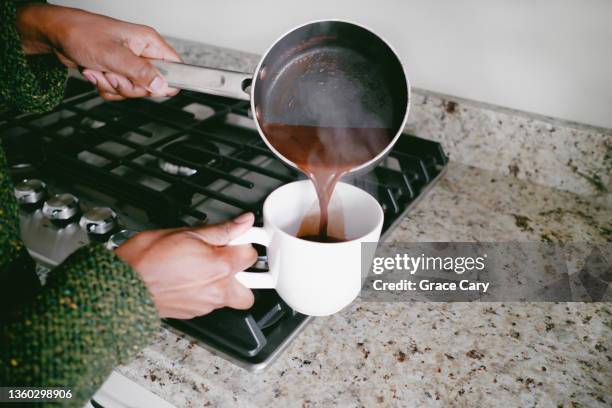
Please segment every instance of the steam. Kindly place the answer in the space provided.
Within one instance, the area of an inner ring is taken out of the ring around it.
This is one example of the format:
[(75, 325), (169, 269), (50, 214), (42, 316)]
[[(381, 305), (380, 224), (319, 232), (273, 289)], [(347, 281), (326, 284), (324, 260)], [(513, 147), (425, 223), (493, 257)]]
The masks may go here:
[(314, 183), (319, 200), (321, 218), (319, 235), (325, 237), (327, 230), (327, 210), (335, 185), (347, 172), (370, 161), (386, 149), (392, 139), (392, 99), (382, 76), (382, 68), (358, 55), (345, 54), (331, 48), (328, 52), (317, 51), (301, 58), (283, 72), (283, 82), (287, 87), (275, 86), (268, 97), (273, 101), (268, 104), (271, 112), (264, 112), (265, 120), (264, 131), (271, 144), (285, 157), (296, 164)]
[[(332, 50), (328, 52), (319, 52), (308, 55), (299, 65), (308, 67), (293, 84), (291, 104), (292, 116), (300, 119), (298, 125), (314, 126), (318, 128), (319, 142), (327, 154), (322, 156), (321, 150), (310, 150), (308, 160), (309, 165), (321, 164), (334, 166), (352, 162), (354, 167), (365, 163), (385, 149), (393, 136), (389, 134), (392, 123), (392, 98), (385, 92), (386, 86), (382, 78), (382, 67), (357, 55), (338, 54)], [(359, 158), (363, 163), (356, 163)], [(322, 159), (328, 162), (321, 163)]]

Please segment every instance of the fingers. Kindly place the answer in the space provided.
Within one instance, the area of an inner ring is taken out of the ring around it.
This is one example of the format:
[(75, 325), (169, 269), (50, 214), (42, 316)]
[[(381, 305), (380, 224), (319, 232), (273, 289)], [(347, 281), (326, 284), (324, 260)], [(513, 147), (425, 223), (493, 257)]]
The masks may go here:
[(109, 80), (102, 72), (94, 70), (86, 69), (82, 71), (83, 77), (93, 84), (97, 89), (103, 99), (110, 101), (122, 100), (124, 97), (118, 93)]
[[(237, 273), (246, 269), (254, 264), (257, 259), (257, 252), (252, 245), (242, 245), (238, 246), (230, 246), (221, 248), (222, 256), (229, 265), (230, 270)], [(244, 286), (233, 275), (227, 278), (229, 281), (225, 290), (224, 305), (236, 309), (248, 309), (253, 305), (254, 299), (252, 291)]]
[(247, 243), (246, 245), (230, 246), (219, 248), (219, 251), (224, 260), (228, 265), (231, 272), (234, 273), (245, 270), (254, 264), (257, 259), (257, 252), (253, 246)]
[(227, 306), (236, 309), (247, 309), (251, 307), (254, 303), (254, 298), (253, 294), (251, 290), (245, 287), (234, 278), (233, 278), (228, 288), (227, 301)]
[(174, 274), (171, 281), (158, 288), (154, 286), (150, 288), (161, 316), (167, 317), (190, 318), (206, 314), (215, 309), (230, 307), (237, 309), (248, 309), (254, 304), (254, 294), (236, 280), (234, 273), (243, 270), (255, 262), (257, 254), (253, 247), (249, 245), (217, 248), (212, 259), (208, 256), (198, 260), (197, 269), (183, 276)]
[(228, 244), (229, 242), (243, 234), (252, 227), (254, 220), (254, 214), (249, 212), (241, 215), (233, 220), (219, 224), (192, 229), (194, 230), (190, 231), (206, 243), (216, 246), (223, 246)]
[(116, 93), (115, 89), (112, 86), (102, 72), (90, 69), (86, 69), (82, 71), (83, 77), (93, 84), (98, 90), (100, 94), (105, 93)]
[(230, 271), (231, 273), (227, 275), (223, 274), (219, 275), (224, 277), (220, 279), (212, 281), (207, 280), (205, 284), (198, 292), (202, 301), (201, 307), (204, 309), (212, 304), (215, 309), (223, 307), (231, 307), (237, 309), (248, 309), (253, 305), (254, 299), (252, 291), (244, 286), (236, 280), (235, 273), (243, 270), (254, 264), (257, 258), (257, 251), (250, 245), (235, 246), (219, 248), (217, 252), (219, 265), (218, 269), (221, 271)]
[(149, 92), (144, 88), (138, 85), (134, 84), (124, 76), (113, 73), (106, 73), (104, 74), (108, 81), (115, 89), (118, 94), (124, 97), (129, 98), (134, 98), (148, 96)]
[(148, 58), (159, 59), (176, 62), (181, 62), (182, 60), (180, 56), (165, 40), (157, 31), (150, 27), (145, 26), (141, 26), (142, 34), (146, 39), (146, 45), (138, 55)]
[[(252, 245), (242, 245), (238, 246), (227, 247), (223, 248), (226, 257), (229, 261), (231, 270), (238, 272), (242, 271), (253, 265), (257, 259), (257, 253)], [(230, 277), (228, 286), (226, 290), (226, 306), (237, 309), (248, 309), (253, 305), (254, 299), (252, 291), (244, 286), (234, 276)]]
[(253, 213), (247, 213), (223, 224), (196, 228), (180, 228), (141, 232), (118, 248), (115, 253), (136, 270), (151, 293), (160, 316), (165, 317), (190, 318), (208, 313), (212, 310), (228, 306), (234, 308), (243, 309), (251, 307), (254, 300), (252, 292), (237, 281), (235, 274), (254, 264), (257, 258), (257, 253), (251, 245), (226, 246), (226, 244), (246, 231), (253, 225), (254, 217)]
[(180, 91), (179, 89), (175, 88), (173, 88), (169, 87), (166, 96), (172, 97), (173, 96), (177, 95)]
[(230, 307), (236, 309), (249, 309), (254, 303), (254, 296), (251, 290), (243, 286), (233, 278), (225, 284), (211, 285), (194, 291), (188, 296), (184, 293), (170, 300), (166, 299), (166, 304), (161, 305), (156, 302), (160, 316), (164, 318), (168, 317), (172, 318), (189, 319), (207, 314), (216, 309), (226, 307)]
[(168, 87), (166, 80), (151, 63), (148, 59), (161, 59), (180, 62), (181, 58), (175, 50), (152, 28), (135, 24), (123, 23), (115, 29), (116, 39), (99, 44), (104, 51), (97, 53), (96, 62), (91, 65), (84, 65), (90, 69), (84, 70), (92, 75), (86, 78), (95, 84), (103, 98), (110, 100), (122, 99), (113, 95), (119, 95), (125, 98), (129, 98), (149, 96), (173, 96), (178, 93), (178, 89)]
[(119, 44), (112, 44), (107, 52), (102, 57), (102, 63), (105, 67), (105, 71), (112, 72), (125, 77), (135, 84), (145, 89), (155, 96), (163, 96), (167, 94), (168, 90), (168, 86), (164, 78), (150, 62), (145, 58), (140, 57), (136, 55), (126, 46)]
[(127, 98), (134, 98), (148, 96), (150, 95), (146, 89), (140, 86), (135, 85), (124, 76), (112, 73), (103, 73), (95, 70), (85, 69), (82, 73), (85, 78), (96, 86), (101, 96), (107, 100), (121, 100)]
[[(174, 49), (157, 31), (149, 27), (143, 26), (142, 27), (144, 37), (148, 40), (147, 44), (141, 52), (136, 54), (144, 57), (154, 59), (159, 59), (176, 62), (182, 62), (182, 58), (180, 56)], [(179, 89), (167, 87), (166, 96), (174, 96), (179, 93)]]
[(125, 99), (126, 98), (122, 96), (117, 94), (113, 94), (109, 93), (101, 92), (100, 95), (104, 100), (111, 101), (120, 101)]

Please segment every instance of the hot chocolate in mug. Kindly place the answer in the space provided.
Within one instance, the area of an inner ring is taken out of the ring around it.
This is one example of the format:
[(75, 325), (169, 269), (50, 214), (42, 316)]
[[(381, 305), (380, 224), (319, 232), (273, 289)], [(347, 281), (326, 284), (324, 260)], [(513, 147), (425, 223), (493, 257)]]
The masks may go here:
[(287, 184), (277, 189), (268, 196), (263, 207), (263, 228), (253, 227), (240, 237), (232, 241), (230, 245), (256, 243), (267, 247), (269, 272), (239, 272), (235, 277), (245, 286), (251, 288), (273, 288), (289, 306), (301, 313), (316, 316), (330, 315), (343, 309), (357, 297), (361, 288), (361, 242), (378, 242), (380, 237), (384, 216), (379, 203), (368, 193), (354, 186), (341, 182), (337, 184), (330, 202), (330, 232), (336, 225), (343, 229), (343, 241), (330, 243), (309, 241), (296, 237), (303, 220), (314, 208), (318, 208), (318, 199), (312, 182), (305, 180)]

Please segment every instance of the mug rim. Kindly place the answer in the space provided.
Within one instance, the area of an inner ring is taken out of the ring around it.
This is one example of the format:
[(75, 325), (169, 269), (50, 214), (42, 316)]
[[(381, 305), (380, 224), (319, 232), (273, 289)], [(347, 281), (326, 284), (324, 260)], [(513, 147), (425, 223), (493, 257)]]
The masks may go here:
[(380, 204), (373, 196), (364, 190), (345, 182), (339, 181), (335, 188), (339, 185), (343, 185), (343, 188), (355, 189), (366, 196), (374, 203), (377, 210), (378, 220), (375, 225), (366, 232), (355, 238), (339, 242), (323, 242), (309, 241), (288, 233), (271, 221), (268, 215), (268, 209), (271, 204), (271, 199), (274, 194), (287, 187), (296, 184), (312, 184), (311, 180), (298, 180), (280, 186), (270, 193), (264, 202), (263, 209), (263, 226), (265, 229), (268, 225), (285, 236), (308, 244), (319, 245), (339, 245), (353, 243), (360, 240), (364, 237), (381, 227), (384, 220), (384, 213)]

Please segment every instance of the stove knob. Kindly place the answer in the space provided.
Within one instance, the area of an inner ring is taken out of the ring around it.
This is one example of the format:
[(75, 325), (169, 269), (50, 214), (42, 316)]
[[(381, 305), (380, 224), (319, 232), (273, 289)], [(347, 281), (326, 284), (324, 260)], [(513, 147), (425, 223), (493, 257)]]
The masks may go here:
[(122, 230), (110, 236), (106, 244), (106, 248), (110, 250), (114, 250), (120, 246), (130, 238), (136, 234), (136, 232), (128, 230)]
[(19, 204), (23, 206), (39, 206), (44, 200), (47, 194), (45, 183), (37, 179), (25, 179), (17, 184), (14, 189), (14, 194)]
[(94, 207), (85, 213), (80, 220), (80, 226), (90, 234), (99, 235), (103, 235), (108, 233), (115, 229), (118, 225), (116, 213), (109, 207)]
[(259, 256), (258, 255), (256, 263), (251, 267), (253, 268), (261, 270), (268, 270), (268, 263), (267, 256), (265, 255), (261, 256)]
[(74, 219), (78, 215), (80, 210), (78, 198), (70, 194), (65, 193), (63, 194), (56, 194), (45, 202), (42, 209), (43, 215), (53, 221), (56, 221), (62, 223), (66, 223)]

